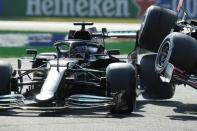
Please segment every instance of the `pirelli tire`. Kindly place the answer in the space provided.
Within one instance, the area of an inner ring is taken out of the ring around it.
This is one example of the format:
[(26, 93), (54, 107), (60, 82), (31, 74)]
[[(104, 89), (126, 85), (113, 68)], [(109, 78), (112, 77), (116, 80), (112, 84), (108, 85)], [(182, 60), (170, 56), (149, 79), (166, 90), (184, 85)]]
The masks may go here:
[(188, 35), (181, 33), (176, 32), (169, 34), (163, 41), (158, 51), (155, 63), (155, 69), (158, 74), (164, 73), (163, 72), (166, 67), (168, 62), (190, 74), (194, 74), (197, 75), (197, 40), (194, 38)]
[(154, 65), (155, 61), (156, 55), (145, 55), (147, 56), (143, 56), (140, 62), (139, 70), (140, 78), (140, 82), (141, 88), (145, 90), (142, 94), (145, 99), (169, 99), (173, 97), (175, 92), (175, 85), (163, 82), (161, 80), (159, 76), (155, 71)]
[(6, 95), (11, 93), (11, 82), (12, 68), (11, 64), (3, 61), (0, 61), (0, 95)]
[(142, 48), (156, 53), (157, 52), (160, 45), (164, 38), (169, 34), (171, 30), (175, 25), (177, 21), (178, 15), (177, 17), (177, 13), (171, 10), (157, 6), (150, 6), (146, 11), (143, 21), (140, 28), (137, 40), (139, 46)]
[(106, 70), (107, 84), (107, 88), (111, 96), (113, 96), (115, 105), (111, 106), (110, 108), (110, 112), (112, 113), (125, 114), (133, 112), (134, 108), (135, 110), (136, 102), (136, 73), (135, 69), (133, 65), (128, 63), (113, 63), (108, 66)]

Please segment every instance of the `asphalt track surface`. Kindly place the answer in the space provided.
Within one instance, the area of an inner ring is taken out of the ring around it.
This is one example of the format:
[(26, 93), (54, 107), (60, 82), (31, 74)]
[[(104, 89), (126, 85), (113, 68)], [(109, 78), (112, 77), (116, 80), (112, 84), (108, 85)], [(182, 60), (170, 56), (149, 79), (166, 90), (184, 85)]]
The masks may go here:
[[(55, 131), (60, 131), (64, 130), (73, 131), (83, 131), (92, 130), (90, 131), (98, 130), (107, 131), (111, 130), (118, 131), (197, 131), (197, 91), (194, 89), (188, 86), (185, 87), (181, 85), (182, 86), (177, 86), (175, 95), (172, 99), (168, 100), (157, 101), (153, 100), (144, 100), (140, 95), (137, 99), (137, 106), (134, 112), (131, 114), (126, 115), (110, 114), (107, 109), (97, 110), (79, 110), (81, 111), (73, 110), (52, 111), (48, 112), (44, 111), (20, 110), (17, 109), (8, 111), (0, 111), (0, 130), (17, 131)], [(13, 66), (15, 69), (17, 64), (17, 59), (0, 59), (1, 60), (9, 61)], [(27, 68), (31, 65), (25, 60), (23, 60), (23, 68)]]
[[(126, 115), (110, 114), (107, 109), (97, 110), (79, 110), (81, 111), (74, 110), (52, 111), (48, 112), (44, 111), (18, 110), (0, 111), (0, 131), (6, 130), (9, 131), (60, 131), (64, 130), (73, 131), (85, 131), (89, 130), (91, 131), (98, 130), (107, 131), (111, 130), (118, 131), (197, 131), (197, 91), (194, 89), (188, 86), (185, 87), (181, 85), (182, 86), (177, 86), (175, 95), (172, 99), (168, 100), (157, 101), (153, 100), (144, 100), (140, 95), (137, 99), (137, 106), (134, 112), (131, 114)], [(0, 22), (0, 29), (7, 30), (19, 30), (24, 26), (23, 30), (29, 30), (33, 31), (38, 29), (38, 25), (34, 23), (34, 26), (32, 27), (32, 23), (29, 23), (31, 26), (27, 24), (14, 22)], [(112, 24), (103, 24), (98, 24), (99, 28), (106, 26), (110, 30), (131, 30), (139, 28), (139, 24), (132, 25), (120, 24), (116, 25)], [(61, 31), (65, 31), (67, 26), (70, 28), (75, 26), (69, 26), (73, 23), (67, 23), (68, 25), (65, 25), (65, 23), (59, 23), (55, 28), (52, 26), (45, 26), (48, 24), (45, 22), (46, 25), (41, 24), (39, 29), (50, 31), (55, 31), (52, 29), (58, 29), (57, 32)], [(0, 59), (1, 60), (8, 61), (12, 64), (14, 69), (18, 68), (17, 67), (17, 61), (14, 57), (13, 59)], [(24, 63), (22, 68), (27, 69), (31, 65), (25, 60), (23, 60)], [(43, 25), (44, 27), (49, 29), (42, 29)], [(54, 25), (54, 24), (49, 22), (49, 24)], [(6, 28), (6, 23), (8, 25)], [(115, 25), (112, 27), (110, 26)]]

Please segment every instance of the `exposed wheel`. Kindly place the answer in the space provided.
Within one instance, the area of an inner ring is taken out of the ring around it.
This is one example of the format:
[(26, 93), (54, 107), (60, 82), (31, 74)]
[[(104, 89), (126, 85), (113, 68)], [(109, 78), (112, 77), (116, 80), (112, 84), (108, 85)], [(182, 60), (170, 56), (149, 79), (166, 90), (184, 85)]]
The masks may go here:
[(11, 93), (11, 81), (10, 83), (11, 79), (12, 72), (12, 68), (11, 64), (8, 63), (3, 61), (0, 61), (0, 95), (6, 95)]
[(139, 31), (138, 39), (138, 43), (141, 48), (154, 52), (157, 52), (160, 45), (163, 40), (170, 32), (170, 31), (174, 26), (177, 20), (177, 13), (171, 10), (156, 6), (152, 6), (147, 9), (147, 10), (144, 17), (143, 22)]
[(144, 90), (146, 91), (142, 94), (145, 99), (169, 99), (173, 97), (175, 90), (175, 86), (171, 84), (163, 82), (161, 80), (155, 71), (154, 66), (156, 55), (145, 55), (147, 56), (143, 56), (143, 58), (141, 60), (139, 68), (140, 78), (141, 89), (142, 88), (146, 89)]
[(106, 70), (107, 82), (107, 88), (109, 92), (114, 98), (115, 105), (110, 107), (110, 112), (113, 113), (122, 113), (120, 114), (130, 113), (135, 109), (136, 101), (136, 76), (135, 69), (132, 64), (126, 63), (113, 63), (108, 66)]
[(196, 39), (192, 38), (191, 36), (180, 33), (171, 33), (165, 38), (160, 47), (158, 51), (158, 52), (155, 63), (155, 69), (157, 73), (161, 74), (164, 70), (166, 67), (168, 62), (169, 62), (175, 66), (187, 72), (187, 73), (196, 74), (197, 74), (197, 43)]

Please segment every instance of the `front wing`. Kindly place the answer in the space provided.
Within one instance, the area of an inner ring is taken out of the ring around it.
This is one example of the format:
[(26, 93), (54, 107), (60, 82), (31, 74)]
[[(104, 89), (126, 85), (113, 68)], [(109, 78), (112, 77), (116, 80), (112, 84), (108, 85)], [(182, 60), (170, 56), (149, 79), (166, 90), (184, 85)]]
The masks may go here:
[(82, 95), (84, 94), (77, 95), (73, 95), (65, 99), (65, 105), (60, 107), (58, 106), (53, 106), (49, 107), (39, 106), (38, 105), (33, 99), (26, 99), (23, 95), (19, 94), (12, 94), (10, 95), (6, 95), (0, 96), (0, 110), (18, 109), (29, 110), (53, 110), (72, 109), (80, 109), (105, 108), (114, 105), (114, 102), (112, 97), (107, 97), (88, 95)]

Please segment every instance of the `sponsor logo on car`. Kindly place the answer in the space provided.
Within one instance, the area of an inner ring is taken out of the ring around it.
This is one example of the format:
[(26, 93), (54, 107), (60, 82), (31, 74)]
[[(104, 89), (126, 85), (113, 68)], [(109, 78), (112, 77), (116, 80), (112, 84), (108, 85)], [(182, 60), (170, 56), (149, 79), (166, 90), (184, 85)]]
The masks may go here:
[[(16, 1), (10, 0), (0, 0), (0, 16), (3, 17), (38, 17), (36, 16), (43, 17), (79, 17), (84, 18), (82, 17), (99, 18), (142, 18), (147, 8), (152, 5), (156, 5), (171, 9), (172, 10), (176, 11), (177, 10), (178, 0), (19, 0), (21, 1), (14, 0)], [(187, 11), (190, 14), (191, 18), (197, 18), (197, 0), (186, 0), (188, 1), (184, 1), (184, 7)]]

